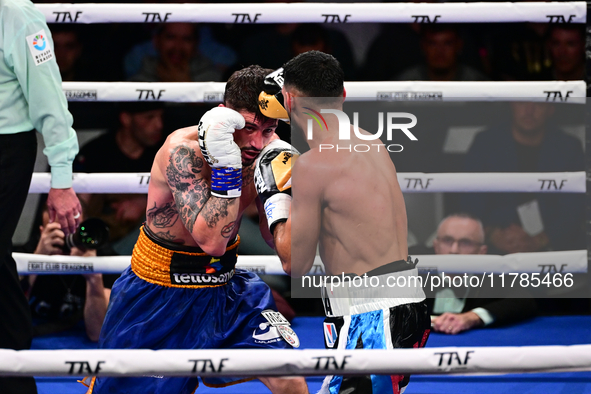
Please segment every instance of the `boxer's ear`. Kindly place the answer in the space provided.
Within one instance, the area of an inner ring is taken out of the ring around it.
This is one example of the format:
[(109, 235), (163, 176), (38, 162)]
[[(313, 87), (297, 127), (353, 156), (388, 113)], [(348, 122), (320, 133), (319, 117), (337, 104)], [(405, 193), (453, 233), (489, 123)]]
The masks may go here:
[(291, 95), (285, 88), (285, 86), (283, 86), (282, 89), (282, 94), (284, 99), (284, 103), (285, 107), (289, 114), (290, 112), (291, 114), (292, 106), (292, 99)]

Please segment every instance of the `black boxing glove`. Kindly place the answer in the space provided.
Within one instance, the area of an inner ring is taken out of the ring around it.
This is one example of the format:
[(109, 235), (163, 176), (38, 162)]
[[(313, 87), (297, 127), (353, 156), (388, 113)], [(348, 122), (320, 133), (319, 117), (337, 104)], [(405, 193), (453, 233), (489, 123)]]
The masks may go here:
[(269, 227), (272, 233), (274, 224), (287, 220), (289, 216), (291, 201), (291, 169), (295, 161), (299, 155), (299, 152), (287, 142), (280, 140), (273, 140), (263, 149), (257, 158), (255, 166), (254, 181), (257, 192), (263, 204)]

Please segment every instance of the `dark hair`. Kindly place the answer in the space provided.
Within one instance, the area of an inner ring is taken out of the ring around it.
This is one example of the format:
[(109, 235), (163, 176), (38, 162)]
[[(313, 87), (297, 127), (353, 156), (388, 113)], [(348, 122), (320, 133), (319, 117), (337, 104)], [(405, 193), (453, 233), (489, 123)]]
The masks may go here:
[(235, 72), (231, 75), (226, 84), (224, 95), (224, 104), (229, 107), (235, 110), (245, 110), (255, 114), (255, 119), (260, 119), (265, 116), (260, 112), (258, 101), (259, 95), (263, 89), (263, 83), (266, 76), (274, 70), (266, 69), (256, 65), (252, 65)]
[(159, 36), (163, 35), (167, 27), (177, 24), (191, 25), (191, 26), (193, 30), (192, 37), (195, 41), (199, 41), (200, 37), (200, 32), (197, 24), (196, 23), (184, 22), (174, 22), (170, 23), (159, 23), (154, 30), (153, 35), (155, 36)]
[(164, 109), (164, 103), (160, 101), (139, 101), (137, 102), (123, 102), (117, 103), (116, 107), (119, 114), (124, 112), (134, 114), (151, 111), (155, 110)]
[(311, 51), (300, 54), (289, 61), (284, 65), (284, 82), (286, 86), (292, 86), (308, 97), (338, 97), (343, 95), (344, 83), (344, 73), (337, 59), (330, 55), (319, 51)]
[(428, 34), (435, 34), (445, 32), (450, 32), (454, 33), (457, 37), (461, 39), (459, 28), (456, 24), (448, 23), (442, 24), (435, 23), (431, 24), (421, 24), (420, 33), (420, 38), (425, 39)]

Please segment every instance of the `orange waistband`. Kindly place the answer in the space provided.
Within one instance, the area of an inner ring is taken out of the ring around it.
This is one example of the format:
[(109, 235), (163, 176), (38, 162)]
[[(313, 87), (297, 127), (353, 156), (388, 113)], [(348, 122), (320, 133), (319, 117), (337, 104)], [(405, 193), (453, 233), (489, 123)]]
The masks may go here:
[(131, 263), (131, 268), (136, 275), (145, 281), (162, 286), (186, 288), (205, 287), (215, 287), (224, 285), (233, 277), (237, 255), (236, 251), (240, 241), (238, 236), (236, 241), (227, 247), (224, 255), (219, 257), (213, 257), (203, 253), (194, 253), (172, 250), (157, 244), (147, 236), (142, 225), (140, 233), (132, 254)]

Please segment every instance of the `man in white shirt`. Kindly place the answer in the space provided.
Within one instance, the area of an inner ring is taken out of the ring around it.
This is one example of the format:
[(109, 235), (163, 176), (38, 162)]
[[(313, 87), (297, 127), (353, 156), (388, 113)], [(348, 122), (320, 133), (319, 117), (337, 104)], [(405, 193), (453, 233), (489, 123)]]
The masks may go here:
[[(449, 288), (436, 291), (432, 312), (439, 316), (431, 318), (434, 331), (442, 333), (455, 334), (478, 327), (488, 326), (492, 324), (505, 324), (535, 316), (537, 308), (535, 301), (530, 298), (507, 298), (501, 299), (479, 298), (476, 292), (467, 291), (462, 289), (456, 292)], [(445, 218), (440, 224), (437, 231), (437, 236), (433, 244), (436, 254), (487, 254), (487, 247), (482, 222), (477, 218), (465, 213), (456, 213)], [(462, 292), (466, 294), (457, 294)]]

